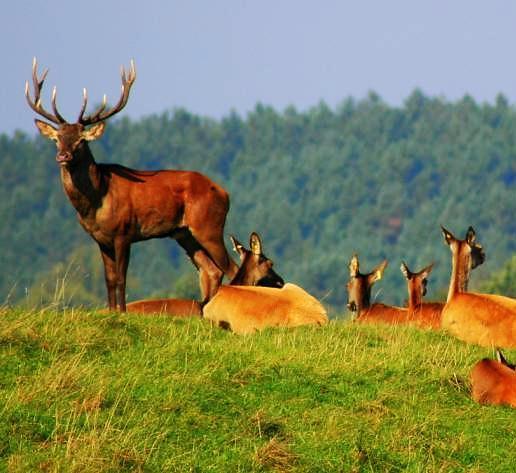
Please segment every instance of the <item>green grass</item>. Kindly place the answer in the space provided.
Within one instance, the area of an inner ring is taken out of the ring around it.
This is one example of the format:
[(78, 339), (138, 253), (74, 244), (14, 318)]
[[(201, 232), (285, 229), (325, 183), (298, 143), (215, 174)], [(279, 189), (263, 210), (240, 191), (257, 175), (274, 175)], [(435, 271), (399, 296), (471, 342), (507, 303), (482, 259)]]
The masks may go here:
[[(476, 405), (469, 397), (469, 371), (476, 361), (491, 354), (489, 350), (466, 345), (441, 333), (423, 332), (411, 327), (370, 327), (335, 321), (323, 328), (301, 328), (293, 330), (271, 330), (243, 338), (215, 328), (201, 320), (184, 320), (136, 315), (102, 314), (77, 310), (27, 312), (14, 309), (0, 310), (0, 471), (19, 472), (43, 471), (104, 472), (131, 471), (160, 472), (247, 472), (260, 471), (327, 472), (448, 471), (483, 472), (514, 471), (516, 409)], [(516, 360), (516, 352), (508, 351), (508, 357)]]

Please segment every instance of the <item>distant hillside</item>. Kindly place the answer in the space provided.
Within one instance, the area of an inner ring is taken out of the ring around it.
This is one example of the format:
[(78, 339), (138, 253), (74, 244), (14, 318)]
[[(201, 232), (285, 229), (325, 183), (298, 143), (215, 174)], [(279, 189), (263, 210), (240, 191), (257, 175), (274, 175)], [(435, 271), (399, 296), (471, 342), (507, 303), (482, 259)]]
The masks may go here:
[[(277, 269), (286, 279), (297, 282), (342, 311), (346, 300), (347, 263), (353, 252), (357, 252), (366, 271), (385, 257), (391, 262), (382, 281), (376, 284), (377, 296), (387, 302), (400, 303), (407, 295), (399, 266), (402, 259), (415, 270), (433, 261), (437, 263), (430, 280), (429, 299), (443, 296), (449, 279), (450, 255), (440, 233), (440, 223), (461, 238), (469, 225), (473, 225), (488, 257), (485, 265), (474, 272), (473, 283), (477, 285), (502, 267), (516, 251), (516, 198), (516, 110), (500, 95), (495, 104), (478, 104), (468, 96), (454, 103), (427, 97), (416, 89), (400, 108), (388, 106), (374, 93), (362, 101), (347, 100), (334, 110), (322, 103), (303, 113), (291, 107), (281, 112), (259, 104), (246, 118), (233, 113), (219, 121), (201, 118), (182, 110), (169, 111), (134, 122), (127, 119), (110, 122), (101, 141), (92, 145), (98, 162), (117, 162), (131, 167), (152, 169), (171, 168), (198, 170), (210, 176), (229, 190), (232, 200), (226, 231), (244, 241), (254, 229), (262, 235), (267, 255), (275, 260)], [(0, 189), (0, 294), (2, 299), (46, 302), (62, 289), (71, 304), (94, 304), (105, 301), (103, 278), (97, 248), (76, 221), (75, 213), (61, 189), (53, 143), (19, 133), (12, 136), (0, 135), (0, 160), (3, 183)], [(156, 240), (133, 246), (128, 294), (131, 299), (153, 295), (196, 293), (196, 274), (179, 247), (173, 242)]]

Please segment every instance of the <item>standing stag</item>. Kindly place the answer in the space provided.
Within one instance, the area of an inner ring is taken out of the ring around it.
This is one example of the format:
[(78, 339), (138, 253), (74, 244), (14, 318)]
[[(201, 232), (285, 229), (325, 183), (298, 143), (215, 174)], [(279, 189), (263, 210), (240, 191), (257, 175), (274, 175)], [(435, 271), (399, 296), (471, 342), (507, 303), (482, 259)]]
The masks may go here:
[(136, 74), (133, 61), (128, 74), (123, 67), (121, 73), (122, 87), (120, 99), (114, 107), (106, 108), (107, 103), (106, 96), (95, 112), (85, 116), (88, 93), (84, 90), (82, 106), (76, 123), (68, 123), (56, 109), (56, 88), (53, 89), (51, 104), (53, 113), (46, 111), (41, 104), (41, 91), (48, 69), (39, 78), (35, 58), (32, 69), (34, 96), (30, 95), (28, 81), (25, 88), (26, 101), (34, 111), (57, 126), (36, 119), (35, 123), (41, 134), (56, 142), (57, 148), (56, 160), (60, 167), (61, 178), (65, 193), (76, 210), (80, 224), (98, 244), (104, 264), (109, 309), (125, 311), (126, 275), (130, 257), (130, 247), (132, 243), (149, 239), (169, 237), (175, 239), (185, 250), (198, 270), (203, 304), (208, 301), (218, 292), (224, 273), (233, 278), (238, 268), (228, 255), (223, 240), (223, 230), (229, 206), (229, 196), (225, 190), (205, 176), (197, 172), (169, 170), (151, 171), (139, 171), (116, 164), (96, 164), (87, 142), (100, 138), (103, 132), (106, 120), (122, 110), (126, 105)]

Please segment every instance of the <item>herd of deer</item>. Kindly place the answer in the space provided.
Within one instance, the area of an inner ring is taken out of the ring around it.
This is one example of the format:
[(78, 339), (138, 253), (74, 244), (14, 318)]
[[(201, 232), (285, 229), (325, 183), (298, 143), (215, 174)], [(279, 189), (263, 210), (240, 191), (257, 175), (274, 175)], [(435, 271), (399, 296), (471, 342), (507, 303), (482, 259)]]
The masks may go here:
[[(41, 134), (55, 142), (63, 189), (76, 210), (80, 224), (98, 245), (103, 262), (109, 309), (145, 313), (167, 313), (179, 316), (200, 316), (236, 333), (248, 333), (274, 326), (291, 327), (310, 324), (322, 325), (328, 322), (326, 310), (318, 300), (296, 285), (287, 283), (274, 271), (272, 261), (264, 255), (260, 238), (256, 233), (251, 234), (249, 250), (232, 237), (232, 245), (240, 258), (240, 266), (236, 265), (227, 253), (223, 238), (226, 216), (229, 209), (229, 197), (227, 191), (199, 172), (170, 170), (139, 171), (116, 164), (97, 164), (87, 143), (103, 135), (106, 120), (125, 108), (136, 74), (133, 61), (129, 71), (121, 70), (122, 86), (121, 95), (115, 106), (108, 108), (106, 96), (94, 112), (86, 116), (87, 93), (85, 88), (78, 120), (69, 124), (57, 110), (55, 86), (51, 98), (52, 112), (45, 110), (41, 102), (41, 92), (48, 70), (39, 76), (35, 58), (32, 69), (33, 92), (32, 97), (26, 82), (25, 96), (30, 107), (52, 124), (36, 119), (35, 123)], [(484, 262), (483, 248), (477, 243), (474, 230), (470, 226), (464, 240), (459, 240), (443, 227), (442, 232), (452, 254), (452, 272), (447, 301), (443, 303), (422, 302), (432, 264), (413, 274), (404, 262), (400, 268), (408, 283), (408, 307), (398, 307), (377, 303), (371, 304), (371, 286), (381, 278), (387, 265), (386, 260), (368, 274), (360, 273), (358, 257), (354, 255), (349, 263), (348, 308), (355, 313), (357, 322), (400, 324), (411, 324), (430, 329), (443, 328), (464, 341), (491, 347), (516, 348), (516, 300), (501, 296), (466, 292), (470, 271)], [(136, 301), (126, 304), (126, 278), (132, 242), (165, 237), (175, 239), (198, 268), (201, 300), (161, 299)], [(476, 364), (471, 373), (473, 399), (483, 403), (506, 404), (516, 407), (516, 372), (497, 348), (498, 361), (485, 359)], [(224, 274), (230, 279), (229, 285), (222, 285)]]

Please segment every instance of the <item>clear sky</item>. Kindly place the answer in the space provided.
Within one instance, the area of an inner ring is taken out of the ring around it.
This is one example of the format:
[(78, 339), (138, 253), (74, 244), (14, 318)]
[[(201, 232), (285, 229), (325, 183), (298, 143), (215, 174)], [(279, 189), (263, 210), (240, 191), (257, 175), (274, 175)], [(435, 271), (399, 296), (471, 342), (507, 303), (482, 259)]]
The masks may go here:
[(2, 3), (0, 21), (0, 107), (0, 132), (11, 134), (16, 128), (34, 133), (34, 114), (25, 103), (24, 84), (30, 78), (32, 58), (36, 56), (41, 66), (50, 68), (43, 101), (49, 107), (51, 88), (57, 84), (59, 108), (70, 123), (76, 120), (81, 104), (83, 86), (88, 89), (91, 105), (98, 104), (105, 92), (111, 104), (118, 99), (120, 88), (119, 67), (134, 58), (138, 75), (125, 113), (134, 118), (181, 107), (202, 115), (220, 118), (233, 109), (244, 115), (259, 102), (282, 110), (289, 104), (303, 111), (323, 100), (333, 108), (349, 96), (360, 99), (373, 89), (389, 104), (400, 105), (417, 86), (427, 95), (455, 100), (468, 93), (479, 101), (493, 102), (498, 93), (504, 93), (512, 105), (516, 100), (516, 2), (512, 0), (218, 0), (102, 0), (73, 1), (65, 0), (21, 0)]

